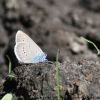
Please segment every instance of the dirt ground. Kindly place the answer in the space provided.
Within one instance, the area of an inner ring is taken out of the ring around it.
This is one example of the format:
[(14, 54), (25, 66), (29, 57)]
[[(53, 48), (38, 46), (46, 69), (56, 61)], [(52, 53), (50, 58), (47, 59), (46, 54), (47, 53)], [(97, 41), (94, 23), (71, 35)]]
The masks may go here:
[[(81, 35), (82, 36), (92, 41), (100, 48), (100, 0), (0, 0), (0, 100), (7, 92), (12, 92), (13, 96), (13, 100), (57, 100), (56, 91), (56, 80), (55, 73), (56, 75), (55, 63), (57, 51), (58, 48), (60, 51), (59, 61), (60, 63), (60, 84), (61, 86), (60, 93), (61, 100), (100, 100), (100, 57), (96, 55), (96, 50), (92, 45), (88, 44), (80, 39)], [(32, 38), (42, 49), (47, 55), (48, 61), (52, 61), (54, 63), (46, 62), (34, 64), (19, 64), (14, 53), (15, 37), (17, 30), (22, 30)], [(12, 63), (12, 70), (16, 78), (12, 80), (8, 80), (8, 65), (7, 54), (10, 58)]]

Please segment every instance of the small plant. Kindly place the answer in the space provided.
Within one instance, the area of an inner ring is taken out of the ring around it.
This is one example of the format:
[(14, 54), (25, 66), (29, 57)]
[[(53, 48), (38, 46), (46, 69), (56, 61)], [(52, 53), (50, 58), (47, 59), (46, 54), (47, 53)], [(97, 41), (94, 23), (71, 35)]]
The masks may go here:
[(88, 42), (89, 43), (90, 43), (95, 47), (97, 51), (97, 55), (100, 55), (100, 51), (96, 45), (91, 41), (83, 37), (80, 38)]
[(6, 94), (5, 94), (1, 100), (12, 100), (12, 96), (13, 98), (12, 93), (8, 93)]
[[(9, 57), (10, 56), (7, 56), (9, 63), (9, 67), (8, 76), (11, 81), (13, 77), (14, 78), (15, 77), (12, 72), (12, 66), (11, 61)], [(12, 96), (13, 98), (12, 93), (8, 93), (4, 95), (1, 100), (12, 100)]]
[(61, 100), (60, 97), (60, 84), (59, 71), (59, 64), (58, 60), (59, 56), (59, 49), (58, 49), (56, 57), (56, 82), (57, 86), (56, 89), (57, 99), (60, 100)]
[(9, 57), (10, 56), (7, 56), (9, 63), (9, 67), (8, 76), (12, 81), (12, 77), (13, 79), (15, 77), (12, 72), (12, 66), (11, 61)]

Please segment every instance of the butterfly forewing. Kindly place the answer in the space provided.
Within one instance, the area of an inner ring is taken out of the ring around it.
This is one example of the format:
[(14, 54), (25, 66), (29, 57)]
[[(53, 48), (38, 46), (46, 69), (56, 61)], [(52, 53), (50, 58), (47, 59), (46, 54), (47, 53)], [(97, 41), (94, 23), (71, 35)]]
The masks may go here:
[(29, 43), (33, 44), (33, 45), (41, 50), (39, 46), (31, 39), (28, 35), (21, 31), (18, 31), (16, 35), (16, 44), (19, 43)]
[(27, 41), (32, 42), (34, 41), (27, 35), (23, 32), (22, 31), (18, 31), (16, 35), (16, 43), (22, 42), (20, 43), (25, 42), (29, 42)]

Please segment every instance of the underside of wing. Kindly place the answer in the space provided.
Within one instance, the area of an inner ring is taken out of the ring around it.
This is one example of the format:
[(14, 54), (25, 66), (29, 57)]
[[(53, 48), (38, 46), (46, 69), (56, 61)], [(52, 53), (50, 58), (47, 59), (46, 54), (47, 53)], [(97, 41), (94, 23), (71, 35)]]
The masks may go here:
[(24, 42), (22, 43), (27, 42), (34, 42), (28, 35), (23, 32), (19, 30), (16, 34), (16, 43), (21, 42), (21, 43)]
[(21, 43), (25, 43), (30, 44), (37, 48), (41, 51), (42, 51), (40, 47), (31, 39), (28, 35), (23, 32), (19, 30), (16, 34), (16, 44)]
[(34, 55), (38, 54), (40, 52), (41, 54), (42, 50), (29, 43), (17, 43), (15, 46), (14, 51), (16, 56), (19, 61), (19, 62), (26, 63), (34, 63), (33, 59)]

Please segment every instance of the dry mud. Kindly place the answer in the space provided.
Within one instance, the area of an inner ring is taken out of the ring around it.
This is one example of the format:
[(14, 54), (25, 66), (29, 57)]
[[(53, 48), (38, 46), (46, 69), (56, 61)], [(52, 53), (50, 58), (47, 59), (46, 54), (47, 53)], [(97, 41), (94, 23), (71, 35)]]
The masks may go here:
[[(80, 36), (83, 36), (88, 39), (92, 41), (100, 48), (100, 0), (0, 0), (0, 100), (7, 92), (12, 92), (13, 96), (13, 100), (57, 100), (56, 91), (56, 79), (55, 74), (56, 76), (55, 62), (57, 50), (59, 47), (60, 51), (59, 61), (60, 63), (60, 92), (61, 100), (100, 100), (100, 58), (96, 54), (95, 48), (91, 45), (88, 44), (80, 39)], [(47, 59), (54, 63), (46, 62), (35, 64), (19, 64), (14, 54), (15, 36), (17, 30), (21, 30), (28, 34), (43, 50), (47, 55)], [(8, 61), (6, 55), (10, 57), (12, 64), (12, 70), (15, 74), (16, 78), (10, 81), (7, 76), (8, 74)]]

